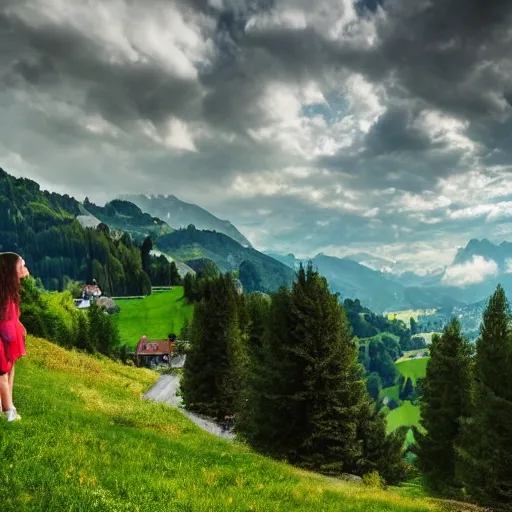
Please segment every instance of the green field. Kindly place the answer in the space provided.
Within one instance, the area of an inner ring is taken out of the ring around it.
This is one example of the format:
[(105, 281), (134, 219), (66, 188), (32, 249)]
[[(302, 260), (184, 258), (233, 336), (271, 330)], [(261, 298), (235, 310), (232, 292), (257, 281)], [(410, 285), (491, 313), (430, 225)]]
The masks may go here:
[(389, 312), (386, 312), (385, 315), (389, 320), (399, 320), (403, 321), (408, 326), (410, 322), (410, 318), (412, 318), (416, 321), (418, 321), (418, 316), (422, 315), (426, 316), (435, 314), (436, 309), (419, 309), (415, 310), (405, 310)]
[(142, 335), (146, 335), (150, 339), (165, 339), (171, 331), (179, 335), (185, 318), (191, 320), (193, 312), (193, 306), (187, 305), (183, 296), (183, 287), (176, 287), (171, 291), (155, 292), (151, 295), (142, 299), (129, 299), (116, 301), (120, 309), (120, 313), (114, 316), (120, 332), (121, 342), (132, 347), (136, 346)]
[[(418, 405), (414, 405), (409, 401), (404, 401), (402, 405), (391, 411), (386, 406), (382, 409), (387, 417), (387, 429), (390, 432), (401, 426), (419, 426), (420, 413), (420, 409)], [(424, 378), (426, 374), (426, 368), (429, 358), (425, 357), (420, 359), (400, 359), (394, 364), (398, 371), (406, 378), (410, 377), (415, 386), (417, 378)], [(400, 392), (399, 385), (390, 387), (386, 388), (381, 391), (381, 398), (387, 397), (398, 401)], [(409, 431), (407, 444), (413, 443), (412, 431)], [(419, 351), (411, 351), (404, 354), (409, 355)]]
[(381, 398), (388, 397), (389, 399), (398, 400), (400, 391), (398, 384), (394, 386), (382, 389), (381, 394), (380, 393)]
[(419, 406), (415, 406), (409, 401), (405, 401), (401, 406), (391, 411), (387, 415), (387, 430), (390, 432), (401, 426), (419, 426), (420, 412)]
[(411, 359), (399, 362), (395, 364), (396, 369), (406, 378), (410, 377), (415, 386), (417, 378), (424, 378), (426, 374), (426, 367), (429, 360), (428, 356), (420, 359)]
[[(23, 420), (15, 423), (0, 422), (0, 443), (2, 512), (27, 511), (77, 512), (104, 511), (188, 511), (192, 512), (229, 511), (277, 511), (412, 512), (445, 510), (440, 502), (422, 497), (407, 497), (411, 490), (398, 488), (386, 491), (307, 473), (256, 454), (243, 445), (216, 438), (202, 431), (178, 411), (167, 406), (142, 400), (140, 396), (159, 376), (150, 370), (124, 366), (102, 357), (96, 358), (80, 353), (68, 351), (45, 341), (28, 337), (27, 356), (18, 365), (15, 389), (15, 401)], [(464, 510), (457, 504), (453, 510)]]

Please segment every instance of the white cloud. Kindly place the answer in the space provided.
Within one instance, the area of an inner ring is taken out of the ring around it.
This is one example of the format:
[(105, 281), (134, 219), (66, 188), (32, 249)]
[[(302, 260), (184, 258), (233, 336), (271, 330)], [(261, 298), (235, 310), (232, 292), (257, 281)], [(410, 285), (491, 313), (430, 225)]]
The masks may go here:
[(466, 286), (483, 282), (487, 278), (497, 276), (499, 269), (497, 263), (493, 260), (487, 259), (476, 254), (471, 261), (456, 265), (453, 265), (447, 268), (443, 277), (442, 283), (448, 286)]
[(474, 219), (482, 217), (486, 217), (488, 221), (508, 218), (512, 217), (512, 201), (501, 201), (503, 202), (488, 204), (481, 204), (457, 210), (453, 210), (449, 211), (449, 217), (452, 219)]

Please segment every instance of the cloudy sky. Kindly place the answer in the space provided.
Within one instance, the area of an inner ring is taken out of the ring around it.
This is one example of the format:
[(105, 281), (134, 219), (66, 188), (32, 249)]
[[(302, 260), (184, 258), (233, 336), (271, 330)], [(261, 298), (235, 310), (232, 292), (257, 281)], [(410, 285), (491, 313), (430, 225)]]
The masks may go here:
[(0, 0), (0, 166), (12, 174), (34, 178), (46, 188), (102, 203), (126, 192), (174, 194), (232, 221), (259, 248), (309, 256), (321, 252), (334, 255), (365, 251), (423, 270), (450, 262), (457, 247), (474, 237), (485, 237), (498, 242), (512, 237), (512, 2), (502, 0), (7, 0)]

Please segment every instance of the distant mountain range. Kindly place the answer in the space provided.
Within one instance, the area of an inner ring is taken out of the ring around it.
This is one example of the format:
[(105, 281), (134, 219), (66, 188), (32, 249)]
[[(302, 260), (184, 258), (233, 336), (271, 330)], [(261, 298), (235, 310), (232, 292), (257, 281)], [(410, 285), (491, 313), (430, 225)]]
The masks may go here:
[(142, 195), (125, 195), (120, 198), (131, 202), (136, 205), (144, 212), (163, 220), (172, 227), (176, 229), (185, 228), (191, 224), (200, 230), (206, 230), (215, 231), (225, 234), (240, 244), (245, 247), (251, 247), (251, 244), (243, 234), (230, 222), (226, 220), (221, 220), (209, 212), (197, 205), (184, 202), (173, 195), (156, 195), (152, 196)]
[(321, 253), (310, 259), (298, 259), (291, 253), (284, 255), (277, 253), (267, 252), (267, 254), (296, 270), (301, 263), (305, 264), (310, 260), (320, 273), (327, 278), (332, 291), (340, 293), (341, 299), (350, 298), (359, 298), (361, 302), (376, 312), (395, 311), (409, 309), (438, 308), (451, 311), (454, 306), (463, 304), (458, 300), (443, 293), (434, 293), (417, 286), (405, 286), (393, 279), (390, 274), (374, 270), (349, 258), (338, 258)]
[[(152, 238), (155, 252), (161, 252), (178, 262), (207, 258), (212, 260), (224, 271), (239, 271), (244, 261), (243, 271), (248, 282), (257, 283), (262, 291), (272, 291), (282, 285), (290, 284), (301, 261), (292, 254), (262, 253), (251, 247), (249, 241), (228, 221), (222, 221), (199, 206), (185, 203), (172, 196), (127, 196), (98, 207), (86, 199), (83, 204), (69, 196), (41, 191), (37, 183), (26, 179), (16, 179), (0, 169), (0, 184), (3, 188), (0, 206), (4, 214), (0, 224), (0, 249), (22, 251), (50, 286), (61, 286), (65, 276), (73, 278), (84, 273), (82, 260), (70, 260), (66, 237), (84, 238), (74, 225), (78, 221), (82, 227), (97, 227), (101, 222), (117, 232), (127, 232), (140, 241), (149, 234)], [(410, 309), (438, 308), (451, 313), (456, 308), (487, 300), (500, 282), (512, 297), (512, 243), (506, 242), (496, 245), (486, 239), (479, 240), (473, 239), (464, 247), (459, 249), (452, 263), (441, 272), (421, 276), (411, 272), (394, 273), (401, 264), (366, 253), (359, 253), (340, 258), (319, 254), (312, 258), (313, 263), (328, 280), (333, 291), (339, 292), (342, 298), (359, 298), (361, 302), (377, 312)], [(182, 264), (179, 268), (183, 274), (190, 268)], [(128, 201), (128, 197), (134, 199), (138, 204)]]
[[(440, 271), (424, 275), (419, 275), (411, 271), (395, 273), (400, 264), (365, 253), (360, 253), (341, 258), (326, 256), (322, 254), (315, 256), (312, 260), (322, 274), (327, 277), (332, 289), (339, 292), (344, 296), (360, 298), (362, 302), (377, 311), (416, 308), (440, 308), (450, 314), (467, 305), (471, 311), (475, 302), (480, 310), (482, 301), (486, 301), (498, 284), (502, 284), (508, 296), (512, 296), (512, 243), (506, 242), (497, 245), (484, 238), (483, 240), (471, 239), (465, 247), (459, 249), (452, 263)], [(295, 269), (301, 262), (291, 254), (266, 253)]]
[(294, 271), (279, 261), (250, 247), (245, 247), (224, 234), (206, 230), (199, 230), (190, 226), (185, 229), (180, 229), (157, 239), (156, 243), (159, 250), (178, 260), (187, 262), (204, 258), (214, 261), (222, 272), (237, 271), (243, 262), (250, 262), (253, 270), (257, 275), (253, 277), (262, 285), (259, 291), (272, 291), (283, 285), (288, 287), (294, 279)]

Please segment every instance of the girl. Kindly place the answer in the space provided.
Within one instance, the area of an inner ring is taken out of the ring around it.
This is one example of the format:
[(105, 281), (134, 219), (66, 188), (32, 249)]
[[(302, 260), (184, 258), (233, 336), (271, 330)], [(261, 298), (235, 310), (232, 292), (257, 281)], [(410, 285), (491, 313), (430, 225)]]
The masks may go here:
[(15, 253), (0, 253), (0, 399), (2, 406), (2, 410), (5, 414), (8, 422), (21, 419), (16, 410), (12, 400), (13, 392), (14, 370), (15, 363), (18, 358), (25, 355), (25, 341), (26, 331), (19, 319), (20, 311), (19, 307), (20, 299), (20, 280), (30, 275), (23, 259)]

